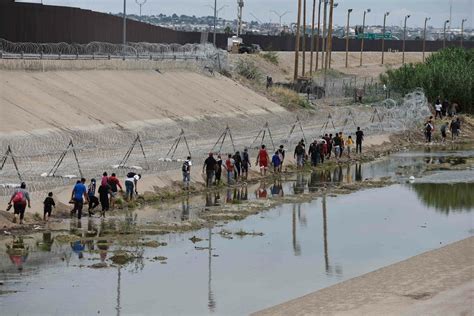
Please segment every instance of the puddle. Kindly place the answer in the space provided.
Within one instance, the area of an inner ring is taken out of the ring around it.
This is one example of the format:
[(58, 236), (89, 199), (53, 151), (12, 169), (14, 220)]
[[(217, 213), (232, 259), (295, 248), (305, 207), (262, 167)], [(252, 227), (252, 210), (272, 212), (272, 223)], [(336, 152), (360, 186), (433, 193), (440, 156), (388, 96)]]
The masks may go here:
[[(83, 219), (82, 226), (72, 221), (68, 229), (70, 234), (82, 236), (82, 241), (58, 241), (58, 233), (40, 233), (21, 239), (9, 239), (0, 244), (0, 294), (0, 308), (5, 315), (48, 314), (52, 315), (89, 314), (220, 315), (242, 315), (277, 304), (470, 236), (473, 231), (474, 175), (452, 170), (428, 170), (426, 158), (433, 156), (451, 159), (459, 157), (469, 160), (474, 155), (459, 151), (424, 154), (397, 154), (385, 160), (369, 164), (338, 168), (332, 171), (296, 175), (280, 180), (185, 199), (177, 206), (162, 205), (160, 213), (151, 209), (141, 210), (128, 214), (125, 220), (109, 219), (103, 222)], [(325, 183), (336, 182), (348, 183), (387, 176), (399, 182), (389, 187), (365, 190), (335, 197), (321, 197), (308, 202), (284, 204), (240, 221), (232, 221), (196, 231), (154, 236), (143, 236), (140, 241), (132, 244), (107, 238), (106, 231), (126, 231), (138, 223), (161, 219), (187, 222), (197, 218), (197, 209), (208, 208), (257, 200), (311, 192)], [(109, 259), (121, 251), (127, 251), (129, 261), (125, 266), (116, 265)], [(416, 173), (418, 178), (414, 184), (405, 183), (407, 176)]]

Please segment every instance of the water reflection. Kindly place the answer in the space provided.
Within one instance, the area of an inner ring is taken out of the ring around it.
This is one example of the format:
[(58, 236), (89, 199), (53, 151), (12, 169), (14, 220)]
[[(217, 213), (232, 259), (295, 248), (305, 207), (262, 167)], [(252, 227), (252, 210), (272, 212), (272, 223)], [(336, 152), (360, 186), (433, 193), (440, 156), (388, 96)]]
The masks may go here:
[(292, 212), (292, 242), (294, 254), (296, 256), (300, 256), (301, 254), (301, 248), (300, 244), (297, 239), (296, 219), (296, 207), (297, 207), (300, 213), (301, 205), (302, 204), (298, 204), (298, 206), (295, 205), (297, 204), (293, 204), (292, 207), (293, 207)]
[(23, 237), (14, 237), (12, 242), (10, 243), (12, 244), (7, 244), (7, 248), (6, 252), (8, 255), (10, 260), (16, 267), (20, 273), (23, 269), (23, 264), (27, 261), (29, 253), (29, 248), (25, 243)]
[(284, 195), (283, 185), (282, 182), (281, 178), (276, 178), (278, 179), (275, 179), (273, 184), (270, 189), (272, 197), (283, 197)]
[(451, 212), (462, 211), (470, 212), (474, 207), (474, 183), (415, 183), (409, 187), (414, 191), (415, 191), (420, 201), (427, 206), (435, 209), (440, 212), (448, 214)]
[(208, 251), (208, 307), (211, 312), (211, 313), (215, 311), (216, 307), (216, 302), (214, 298), (214, 294), (212, 288), (212, 228), (210, 225), (209, 229), (208, 240), (209, 241), (208, 246), (209, 250)]

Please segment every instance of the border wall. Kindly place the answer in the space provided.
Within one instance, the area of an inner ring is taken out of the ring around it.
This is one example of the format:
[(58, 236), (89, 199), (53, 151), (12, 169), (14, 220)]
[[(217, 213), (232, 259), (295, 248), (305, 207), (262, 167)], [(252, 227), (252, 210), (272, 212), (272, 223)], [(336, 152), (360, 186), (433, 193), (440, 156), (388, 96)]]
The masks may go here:
[[(0, 38), (15, 42), (52, 43), (64, 42), (69, 43), (82, 43), (99, 42), (122, 43), (122, 17), (77, 8), (26, 3), (16, 3), (4, 0), (0, 4)], [(127, 40), (131, 42), (172, 43), (184, 44), (189, 43), (200, 43), (202, 33), (178, 31), (132, 20), (127, 20)], [(287, 51), (294, 51), (295, 37), (291, 35), (279, 36), (256, 35), (248, 34), (242, 36), (245, 43), (259, 44), (264, 50)], [(422, 51), (422, 40), (406, 40), (406, 52)], [(365, 51), (381, 51), (381, 40), (365, 40), (364, 47)], [(385, 50), (402, 50), (402, 40), (385, 40)], [(437, 51), (443, 47), (442, 41), (426, 41), (426, 51)], [(345, 39), (335, 38), (333, 44), (333, 51), (345, 51)], [(217, 45), (221, 48), (225, 48), (227, 43), (227, 36), (223, 34), (217, 34)], [(349, 51), (360, 51), (360, 40), (352, 39), (349, 42)], [(464, 41), (464, 47), (469, 48), (474, 48), (474, 41)], [(460, 41), (448, 41), (446, 46), (460, 46)], [(309, 36), (307, 42), (307, 50), (311, 49)], [(208, 35), (208, 40), (212, 41), (211, 31)]]

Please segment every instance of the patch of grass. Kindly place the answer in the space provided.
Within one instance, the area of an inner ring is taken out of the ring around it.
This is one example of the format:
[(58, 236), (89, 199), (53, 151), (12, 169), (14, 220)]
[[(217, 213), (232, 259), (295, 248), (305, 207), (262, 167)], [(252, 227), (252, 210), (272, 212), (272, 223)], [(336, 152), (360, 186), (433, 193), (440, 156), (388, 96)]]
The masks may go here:
[(273, 51), (268, 51), (270, 52), (261, 53), (260, 56), (267, 61), (275, 65), (278, 65), (279, 63), (279, 61), (277, 53)]
[(236, 67), (236, 72), (241, 76), (249, 80), (255, 81), (259, 81), (261, 80), (263, 76), (261, 72), (254, 61), (250, 60), (247, 60), (241, 59), (237, 62)]
[(287, 88), (281, 87), (272, 87), (269, 91), (272, 96), (276, 99), (278, 103), (287, 108), (293, 109), (302, 108), (310, 108), (310, 105), (306, 98), (300, 96), (297, 92)]

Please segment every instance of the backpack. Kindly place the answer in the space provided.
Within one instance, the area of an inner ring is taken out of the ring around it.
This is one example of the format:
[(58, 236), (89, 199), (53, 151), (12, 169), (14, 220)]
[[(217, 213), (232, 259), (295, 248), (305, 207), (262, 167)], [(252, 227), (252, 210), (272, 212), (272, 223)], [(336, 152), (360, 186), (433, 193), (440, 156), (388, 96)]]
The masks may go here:
[(127, 175), (127, 178), (134, 178), (136, 175), (137, 174), (133, 172), (129, 172)]
[(14, 204), (21, 203), (25, 201), (24, 193), (22, 191), (18, 191), (13, 198), (12, 201)]
[(432, 131), (432, 127), (431, 124), (428, 123), (428, 125), (427, 123), (425, 128), (427, 132), (431, 132)]
[(185, 172), (189, 172), (189, 162), (187, 161), (185, 161), (182, 166), (182, 171)]

